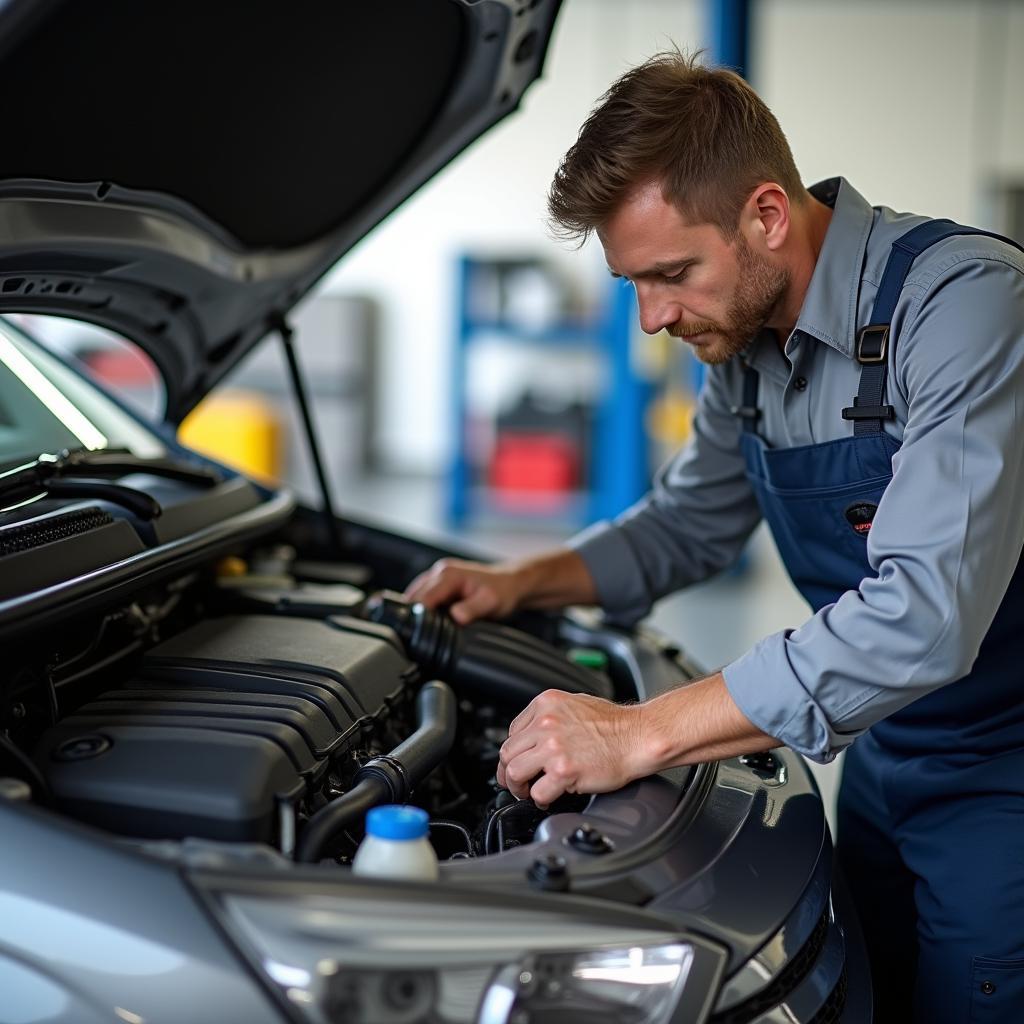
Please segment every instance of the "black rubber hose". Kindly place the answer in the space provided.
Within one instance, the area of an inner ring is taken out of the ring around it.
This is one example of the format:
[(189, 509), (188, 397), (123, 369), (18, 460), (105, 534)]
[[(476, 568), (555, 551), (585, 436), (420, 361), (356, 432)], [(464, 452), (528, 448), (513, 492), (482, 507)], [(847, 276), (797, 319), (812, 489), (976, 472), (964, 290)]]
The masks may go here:
[(443, 682), (431, 681), (424, 685), (417, 696), (417, 730), (388, 755), (372, 759), (358, 771), (353, 788), (315, 813), (305, 825), (297, 846), (296, 860), (305, 863), (320, 861), (324, 850), (339, 833), (362, 818), (370, 808), (385, 803), (405, 803), (414, 787), (448, 755), (454, 743), (457, 720), (457, 703), (453, 690)]
[[(454, 744), (457, 720), (457, 700), (453, 689), (442, 681), (435, 680), (427, 683), (421, 688), (417, 696), (417, 730), (392, 751), (388, 758), (401, 764), (407, 777), (409, 789), (418, 783), (448, 755)], [(403, 793), (401, 798), (406, 799), (409, 793)]]
[(459, 693), (479, 696), (521, 708), (547, 688), (612, 698), (613, 690), (609, 678), (571, 663), (561, 651), (526, 633), (496, 622), (480, 621), (461, 628), (444, 613), (406, 602), (398, 595), (383, 591), (370, 597), (364, 605), (362, 616), (395, 629), (412, 659), (429, 675), (451, 682)]
[(295, 859), (301, 863), (314, 863), (321, 859), (323, 851), (335, 836), (351, 824), (359, 820), (373, 807), (385, 803), (389, 799), (390, 791), (385, 780), (376, 778), (365, 778), (344, 794), (329, 803), (310, 818), (303, 830), (296, 849)]

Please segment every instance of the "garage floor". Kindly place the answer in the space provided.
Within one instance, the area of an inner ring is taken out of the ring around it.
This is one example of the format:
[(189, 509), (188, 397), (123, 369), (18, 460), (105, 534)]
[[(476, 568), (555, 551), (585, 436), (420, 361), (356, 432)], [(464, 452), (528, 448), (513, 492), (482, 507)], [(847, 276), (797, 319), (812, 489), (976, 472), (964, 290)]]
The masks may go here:
[[(653, 613), (651, 622), (679, 643), (701, 665), (710, 670), (726, 664), (766, 634), (801, 623), (808, 615), (808, 608), (787, 579), (767, 532), (761, 527), (752, 541), (747, 567), (741, 572), (725, 575), (662, 600)], [(376, 477), (352, 481), (338, 503), (339, 510), (408, 532), (441, 539), (452, 537), (444, 530), (442, 481), (434, 478)], [(513, 526), (487, 526), (465, 531), (454, 538), (461, 544), (469, 544), (496, 555), (523, 555), (543, 550), (564, 539), (564, 531)], [(841, 759), (828, 766), (811, 764), (833, 823)]]

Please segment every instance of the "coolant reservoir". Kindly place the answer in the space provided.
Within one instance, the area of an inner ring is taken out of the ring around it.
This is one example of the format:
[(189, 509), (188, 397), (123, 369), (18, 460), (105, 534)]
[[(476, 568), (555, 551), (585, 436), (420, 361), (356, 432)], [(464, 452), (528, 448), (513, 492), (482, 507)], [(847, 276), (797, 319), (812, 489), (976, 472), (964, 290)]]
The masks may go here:
[(366, 836), (358, 848), (353, 863), (353, 872), (359, 875), (414, 880), (436, 880), (439, 876), (437, 857), (428, 839), (429, 817), (422, 809), (409, 806), (383, 805), (371, 809), (366, 815)]

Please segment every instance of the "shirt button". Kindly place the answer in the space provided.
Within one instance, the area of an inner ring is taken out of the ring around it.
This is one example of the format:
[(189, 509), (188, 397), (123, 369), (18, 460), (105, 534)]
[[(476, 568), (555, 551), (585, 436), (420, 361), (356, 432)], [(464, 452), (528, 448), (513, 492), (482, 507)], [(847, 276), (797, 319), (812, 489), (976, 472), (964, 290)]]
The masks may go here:
[(984, 994), (989, 995), (993, 994), (996, 990), (996, 986), (990, 981), (984, 981), (981, 986), (981, 990)]
[(792, 386), (798, 391), (802, 391), (806, 390), (808, 383), (807, 379), (802, 376), (795, 378)]

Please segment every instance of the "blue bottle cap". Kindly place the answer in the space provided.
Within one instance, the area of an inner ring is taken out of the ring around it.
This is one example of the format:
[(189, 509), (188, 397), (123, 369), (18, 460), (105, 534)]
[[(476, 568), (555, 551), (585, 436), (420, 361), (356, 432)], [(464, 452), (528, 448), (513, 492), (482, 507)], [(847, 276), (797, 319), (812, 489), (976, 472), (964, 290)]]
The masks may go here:
[(429, 829), (429, 815), (419, 807), (396, 805), (383, 805), (371, 809), (366, 815), (366, 833), (379, 838), (397, 840), (411, 840), (427, 837)]

